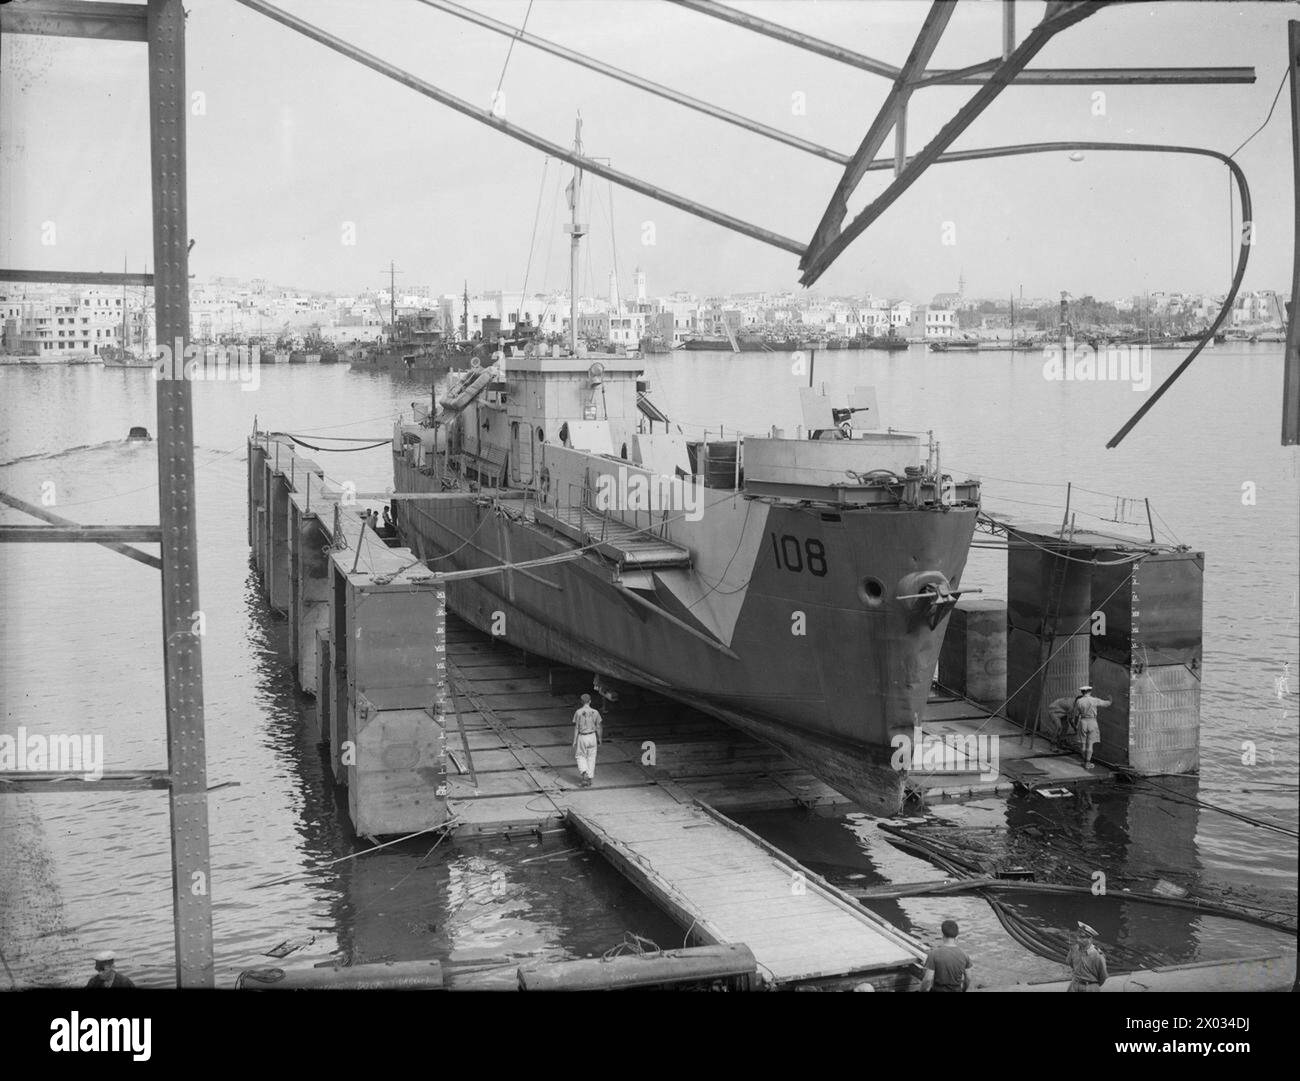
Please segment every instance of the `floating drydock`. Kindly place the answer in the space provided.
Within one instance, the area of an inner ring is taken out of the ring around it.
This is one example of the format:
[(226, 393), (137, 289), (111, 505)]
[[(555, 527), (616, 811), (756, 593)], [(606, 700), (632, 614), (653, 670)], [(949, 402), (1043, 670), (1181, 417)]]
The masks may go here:
[[(357, 494), (330, 483), (316, 464), (295, 454), (290, 438), (257, 432), (249, 440), (249, 540), (269, 604), (289, 618), (292, 661), (299, 686), (316, 697), (319, 731), (336, 783), (346, 787), (353, 828), (363, 836), (400, 835), (443, 827), (461, 835), (531, 833), (563, 823), (573, 829), (681, 924), (695, 946), (746, 945), (767, 982), (780, 986), (907, 986), (924, 954), (920, 945), (727, 816), (759, 810), (851, 804), (847, 798), (774, 747), (687, 706), (632, 688), (594, 685), (590, 673), (532, 656), (448, 613), (445, 574), (434, 574), (417, 555), (376, 533), (374, 508), (396, 493)], [(925, 799), (962, 798), (1026, 787), (1049, 791), (1113, 777), (1105, 766), (1089, 771), (1041, 718), (1040, 703), (1090, 681), (1114, 696), (1115, 712), (1103, 722), (1103, 758), (1131, 771), (1176, 772), (1195, 765), (1197, 695), (1145, 699), (1123, 690), (1148, 675), (1154, 650), (1199, 681), (1201, 555), (1115, 535), (1058, 536), (1002, 525), (1009, 535), (1009, 603), (967, 596), (956, 606), (939, 664), (939, 679), (897, 764), (910, 792)], [(572, 755), (572, 714), (580, 690), (602, 692), (607, 730), (594, 787), (582, 788)], [(1137, 637), (1140, 596), (1154, 591), (1182, 598)], [(431, 512), (467, 493), (421, 493)], [(480, 492), (471, 497), (489, 502), (512, 494)]]
[(556, 698), (557, 689), (578, 690), (583, 676), (572, 669), (531, 664), (517, 651), (446, 616), (443, 582), (403, 548), (390, 547), (374, 534), (364, 504), (325, 480), (317, 464), (297, 456), (286, 438), (259, 433), (249, 440), (249, 539), (269, 603), (287, 616), (299, 685), (316, 694), (320, 741), (328, 745), (334, 780), (347, 787), (353, 827), (363, 835), (399, 834), (446, 825), (462, 834), (528, 832), (566, 821), (687, 929), (687, 940), (700, 945), (743, 943), (751, 950), (765, 982), (775, 986), (872, 984), (883, 989), (909, 985), (924, 954), (922, 945), (727, 817), (724, 812), (844, 802), (842, 797), (779, 753), (714, 721), (660, 700), (608, 710), (608, 731), (594, 788), (581, 788), (571, 752), (573, 702)]

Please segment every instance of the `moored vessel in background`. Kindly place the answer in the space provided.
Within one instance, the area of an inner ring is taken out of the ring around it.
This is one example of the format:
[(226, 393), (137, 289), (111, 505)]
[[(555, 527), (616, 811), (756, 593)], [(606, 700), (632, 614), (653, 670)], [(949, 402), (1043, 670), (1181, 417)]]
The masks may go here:
[(960, 351), (975, 352), (981, 349), (981, 343), (978, 339), (970, 337), (962, 337), (949, 339), (932, 340), (928, 342), (929, 350), (935, 352), (951, 352)]
[(907, 339), (894, 335), (891, 330), (890, 334), (866, 338), (864, 348), (873, 350), (894, 351), (903, 351), (908, 349), (911, 343)]

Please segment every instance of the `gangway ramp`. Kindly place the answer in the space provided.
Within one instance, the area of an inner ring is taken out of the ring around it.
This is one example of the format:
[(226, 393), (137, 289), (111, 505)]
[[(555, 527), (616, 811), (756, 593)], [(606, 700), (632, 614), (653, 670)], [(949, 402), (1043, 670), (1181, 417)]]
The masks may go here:
[(535, 510), (536, 520), (583, 546), (592, 545), (603, 555), (628, 568), (665, 568), (690, 567), (691, 558), (688, 550), (664, 538), (657, 537), (648, 531), (635, 528), (608, 514), (582, 506), (542, 507)]
[(590, 790), (569, 795), (567, 819), (585, 839), (670, 914), (708, 944), (743, 943), (752, 951), (762, 974), (776, 986), (886, 974), (904, 974), (924, 961), (920, 945), (733, 821), (703, 805), (679, 803), (670, 792), (660, 787), (629, 806), (623, 792)]

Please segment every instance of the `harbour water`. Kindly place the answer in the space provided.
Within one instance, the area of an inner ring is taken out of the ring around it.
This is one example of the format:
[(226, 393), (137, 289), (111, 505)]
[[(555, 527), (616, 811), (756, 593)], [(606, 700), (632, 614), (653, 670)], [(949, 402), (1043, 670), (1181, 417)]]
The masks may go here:
[[(946, 472), (982, 478), (986, 509), (1033, 522), (1060, 521), (1068, 480), (1081, 525), (1121, 515), (1147, 525), (1141, 498), (1150, 497), (1157, 534), (1207, 553), (1200, 777), (1050, 801), (1031, 794), (965, 807), (962, 824), (1039, 830), (1076, 875), (1103, 868), (1118, 888), (1150, 889), (1152, 873), (1194, 893), (1295, 913), (1295, 839), (1186, 802), (1188, 795), (1294, 830), (1297, 825), (1296, 725), (1300, 642), (1300, 456), (1278, 445), (1281, 345), (1227, 345), (1208, 351), (1116, 451), (1104, 442), (1148, 396), (1131, 382), (1047, 380), (1041, 355), (830, 352), (817, 354), (812, 379), (842, 399), (857, 385), (876, 386), (886, 425), (936, 433)], [(562, 834), (475, 846), (417, 840), (362, 857), (327, 782), (284, 656), (288, 626), (266, 609), (252, 580), (246, 539), (244, 439), (254, 424), (313, 437), (388, 437), (393, 417), (429, 395), (429, 387), (338, 367), (264, 366), (256, 391), (234, 382), (196, 382), (194, 392), (215, 938), (219, 987), (248, 966), (428, 958), (509, 968), (523, 958), (600, 955), (634, 932), (666, 946), (679, 930), (604, 863)], [(106, 769), (165, 767), (157, 572), (92, 545), (5, 545), (0, 643), (0, 733), (102, 733)], [(170, 985), (173, 972), (167, 809), (163, 793), (0, 796), (0, 947), (3, 987), (85, 982), (89, 954), (113, 947), (125, 972), (144, 985)], [(63, 366), (0, 369), (0, 488), (81, 522), (156, 521), (156, 473), (152, 446), (122, 443), (130, 425), (155, 426), (153, 382), (148, 372)], [(653, 400), (692, 436), (796, 427), (807, 368), (789, 354), (678, 353), (644, 358)], [(1287, 937), (1222, 919), (1101, 899), (1022, 895), (1007, 903), (1031, 925), (1063, 928), (1084, 917), (1134, 961), (1169, 963), (1268, 952)], [(743, 816), (743, 822), (831, 880), (851, 887), (941, 877), (928, 864), (884, 846), (864, 816), (787, 811)], [(958, 918), (982, 978), (1058, 977), (1061, 968), (1011, 942), (980, 899), (922, 898), (878, 903), (877, 910), (927, 939), (946, 915)], [(348, 453), (308, 450), (333, 480), (379, 490), (391, 483), (391, 460), (385, 447)], [(1006, 566), (997, 551), (976, 550), (962, 584), (1004, 596)], [(1181, 353), (1154, 353), (1153, 387), (1181, 360)], [(1255, 745), (1255, 764), (1243, 765), (1244, 744)], [(4, 522), (31, 521), (5, 508)]]

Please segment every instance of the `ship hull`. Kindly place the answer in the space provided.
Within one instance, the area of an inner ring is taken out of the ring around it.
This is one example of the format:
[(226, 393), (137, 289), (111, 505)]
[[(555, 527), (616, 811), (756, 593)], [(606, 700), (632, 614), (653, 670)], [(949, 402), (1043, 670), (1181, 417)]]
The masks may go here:
[[(813, 508), (753, 502), (775, 550), (760, 545), (735, 629), (725, 641), (693, 625), (688, 608), (659, 600), (661, 592), (627, 588), (609, 563), (590, 555), (543, 568), (448, 582), (448, 604), (462, 619), (529, 652), (646, 688), (718, 717), (780, 748), (824, 781), (870, 811), (891, 814), (902, 804), (904, 774), (894, 767), (894, 736), (911, 735), (925, 708), (944, 628), (911, 603), (865, 599), (861, 584), (870, 579), (901, 595), (917, 571), (938, 571), (954, 583), (961, 575), (974, 525), (974, 508), (857, 510), (831, 515)], [(522, 562), (573, 551), (574, 542), (517, 513), (499, 513), (490, 502), (466, 500), (398, 502), (397, 526), (401, 542), (438, 570), (459, 570)], [(775, 551), (777, 537), (815, 538), (825, 554), (824, 575), (792, 574)], [(434, 480), (398, 458), (395, 482), (398, 491), (432, 490)]]

